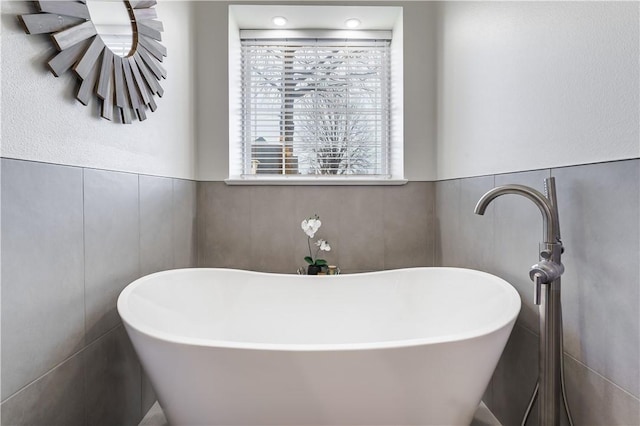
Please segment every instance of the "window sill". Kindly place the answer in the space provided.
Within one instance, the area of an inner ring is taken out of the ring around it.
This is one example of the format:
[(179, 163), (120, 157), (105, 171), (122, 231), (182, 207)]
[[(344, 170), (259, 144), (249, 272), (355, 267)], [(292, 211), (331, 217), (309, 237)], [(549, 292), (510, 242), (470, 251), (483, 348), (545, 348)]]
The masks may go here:
[(337, 178), (315, 177), (291, 177), (286, 176), (277, 178), (260, 177), (242, 178), (228, 178), (223, 181), (228, 185), (295, 185), (317, 185), (336, 186), (381, 185), (403, 185), (407, 183), (408, 179), (390, 178), (369, 178), (365, 177), (359, 178)]

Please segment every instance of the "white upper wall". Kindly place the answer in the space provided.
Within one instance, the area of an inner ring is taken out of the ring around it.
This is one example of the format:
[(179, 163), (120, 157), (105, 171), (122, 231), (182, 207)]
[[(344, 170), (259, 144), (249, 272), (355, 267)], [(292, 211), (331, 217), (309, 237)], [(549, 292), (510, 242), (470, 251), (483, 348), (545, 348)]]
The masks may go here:
[[(403, 6), (404, 48), (404, 100), (405, 176), (410, 180), (434, 180), (639, 157), (639, 4), (635, 2), (389, 2), (365, 1), (351, 4)], [(229, 100), (228, 85), (228, 2), (208, 1), (194, 2), (161, 0), (157, 6), (160, 19), (165, 23), (164, 43), (170, 52), (164, 63), (169, 75), (162, 83), (166, 93), (147, 121), (125, 126), (97, 118), (96, 102), (86, 108), (75, 100), (76, 79), (70, 72), (57, 79), (46, 68), (45, 62), (55, 53), (47, 35), (26, 35), (14, 15), (34, 11), (28, 2), (2, 2), (2, 122), (0, 154), (6, 157), (174, 177), (223, 181), (228, 175)]]
[(438, 99), (438, 140), (437, 147), (438, 179), (445, 179), (640, 157), (639, 132), (639, 2), (447, 2), (440, 5), (438, 37), (439, 90)]
[(115, 124), (98, 117), (98, 105), (94, 100), (87, 108), (76, 100), (77, 78), (70, 71), (57, 79), (46, 67), (46, 62), (56, 53), (48, 35), (27, 35), (19, 24), (16, 15), (34, 12), (33, 6), (24, 1), (8, 2), (2, 1), (2, 106), (1, 155), (5, 157), (70, 165), (191, 179), (195, 178), (195, 148), (193, 55), (192, 6), (190, 2), (159, 1), (157, 7), (159, 18), (164, 24), (163, 43), (169, 51), (163, 65), (167, 70), (168, 78), (161, 83), (165, 91), (163, 98), (156, 98), (158, 110), (149, 113), (145, 122), (134, 121), (131, 125)]
[[(416, 181), (436, 179), (435, 147), (436, 143), (436, 66), (433, 60), (436, 56), (436, 4), (428, 2), (362, 2), (358, 5), (386, 6), (403, 6), (404, 58), (404, 140), (405, 178)], [(229, 77), (228, 66), (228, 2), (207, 2), (194, 3), (196, 11), (196, 78), (198, 90), (196, 95), (198, 156), (197, 174), (198, 180), (221, 181), (228, 178), (229, 142), (229, 95), (226, 83)], [(325, 3), (334, 7), (343, 3), (333, 1)]]

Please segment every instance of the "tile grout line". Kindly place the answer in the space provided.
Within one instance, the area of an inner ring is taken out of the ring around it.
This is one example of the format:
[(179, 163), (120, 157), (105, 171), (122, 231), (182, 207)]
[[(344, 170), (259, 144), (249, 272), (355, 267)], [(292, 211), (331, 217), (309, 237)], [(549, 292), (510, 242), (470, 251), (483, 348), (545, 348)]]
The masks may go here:
[[(636, 157), (620, 159), (598, 161), (560, 166), (543, 167), (530, 169), (517, 170), (505, 172), (491, 173), (484, 174), (441, 179), (423, 180), (410, 180), (407, 182), (443, 182), (455, 180), (466, 179), (514, 174), (547, 170), (553, 170), (576, 167), (623, 162), (628, 161), (636, 161), (640, 160), (640, 156)], [(123, 173), (136, 175), (163, 178), (168, 178), (186, 181), (201, 182), (220, 182), (224, 183), (224, 180), (193, 179), (163, 175), (157, 175), (146, 173), (120, 170), (78, 165), (57, 163), (19, 158), (0, 156), (0, 158), (13, 161), (21, 161), (65, 167), (69, 167), (118, 173)], [(299, 186), (294, 184), (284, 185), (285, 186)], [(259, 186), (257, 185), (249, 185), (252, 186)]]
[[(12, 394), (0, 402), (0, 404), (4, 404), (19, 394), (24, 391), (29, 387), (54, 371), (75, 357), (81, 354), (91, 347), (98, 343), (99, 341), (104, 339), (108, 335), (113, 332), (118, 328), (122, 326), (123, 328), (123, 323), (121, 323), (114, 326), (106, 331), (99, 337), (90, 343), (74, 352), (63, 360), (59, 362), (49, 369), (44, 373), (38, 377), (32, 380), (20, 388)], [(83, 376), (84, 379), (84, 373)]]
[[(142, 232), (141, 207), (141, 185), (140, 176), (138, 173), (137, 178), (137, 207), (138, 235), (137, 241), (138, 243), (138, 268), (137, 275), (139, 279), (142, 274), (142, 245), (141, 236)], [(143, 392), (143, 373), (141, 367), (139, 371), (140, 379), (140, 400), (139, 411), (142, 415), (143, 407), (143, 402), (142, 398)]]
[(200, 201), (200, 186), (198, 182), (195, 182), (195, 194), (194, 217), (195, 216), (193, 233), (195, 233), (195, 244), (194, 263), (193, 267), (200, 267), (200, 245), (201, 241), (200, 236), (200, 216), (198, 213)]
[[(491, 229), (491, 245), (490, 249), (495, 252), (497, 244), (496, 243), (497, 235), (496, 237), (497, 218), (497, 214), (491, 214), (491, 221), (490, 225)], [(489, 392), (488, 398), (490, 401), (490, 405), (491, 407), (495, 406), (494, 401), (494, 385), (495, 385), (493, 377), (495, 373), (495, 368), (493, 373), (488, 386)], [(496, 187), (496, 176), (494, 173), (491, 178), (492, 182), (492, 189)], [(494, 264), (490, 264), (489, 267), (495, 271), (498, 267)], [(497, 418), (489, 408), (492, 415), (497, 419)], [(505, 345), (506, 348), (506, 342)]]
[(126, 174), (141, 176), (140, 175), (151, 177), (166, 178), (178, 179), (178, 180), (198, 182), (196, 179), (192, 179), (172, 176), (164, 175), (153, 175), (155, 174), (137, 172), (103, 168), (89, 166), (85, 166), (69, 164), (58, 163), (36, 160), (25, 159), (19, 158), (0, 156), (0, 158), (12, 161), (19, 161), (50, 165), (63, 167), (78, 168), (86, 170), (92, 170)]
[(607, 160), (575, 164), (559, 166), (542, 167), (536, 168), (494, 173), (490, 173), (475, 175), (432, 180), (432, 182), (442, 182), (466, 179), (472, 179), (484, 177), (508, 175), (522, 173), (534, 172), (548, 170), (554, 170), (586, 166), (591, 166), (595, 165), (617, 163), (629, 161), (636, 161), (640, 160), (640, 156), (637, 157), (612, 160)]
[(176, 215), (175, 209), (176, 203), (176, 186), (173, 178), (171, 181), (171, 241), (171, 260), (172, 268), (176, 268), (176, 256), (177, 252), (176, 248), (175, 239), (176, 225), (175, 227)]
[[(2, 201), (1, 191), (2, 185), (2, 171), (4, 160), (3, 162), (0, 157), (0, 270), (2, 263), (2, 237), (1, 239), (2, 230), (1, 232), (2, 226)], [(1, 272), (0, 275), (0, 395), (2, 395), (1, 389), (2, 389), (1, 379), (2, 375), (2, 361), (1, 341), (2, 320), (1, 309), (2, 305), (1, 303), (2, 283)], [(2, 408), (2, 404), (0, 401), (0, 425), (2, 417), (1, 414)], [(1, 67), (0, 69), (0, 75), (1, 73)], [(1, 86), (0, 91), (1, 93)]]
[[(88, 347), (87, 342), (87, 306), (86, 299), (87, 295), (86, 286), (86, 263), (87, 258), (86, 229), (86, 213), (85, 209), (86, 203), (86, 169), (82, 168), (82, 229), (83, 251), (83, 320), (84, 324), (83, 349), (79, 353), (86, 349)], [(87, 391), (87, 370), (86, 361), (84, 358), (80, 360), (82, 365), (82, 379), (83, 393), (86, 397)], [(83, 410), (83, 416), (85, 424), (87, 424), (88, 414), (88, 408), (85, 399)]]
[[(597, 371), (593, 369), (583, 362), (572, 355), (563, 348), (563, 355), (572, 360), (590, 372), (596, 375), (600, 378), (607, 382), (640, 403), (640, 397), (634, 395)], [(523, 330), (538, 338), (539, 334), (533, 331), (524, 325), (522, 324), (515, 324)]]
[[(119, 327), (124, 324), (120, 323), (108, 329), (101, 335), (90, 342), (87, 341), (87, 317), (86, 294), (86, 263), (87, 253), (86, 234), (85, 230), (86, 224), (86, 211), (85, 207), (86, 199), (86, 170), (102, 170), (73, 166), (61, 165), (52, 163), (40, 162), (28, 160), (20, 160), (8, 159), (12, 161), (20, 161), (64, 167), (72, 167), (81, 170), (81, 197), (82, 219), (81, 225), (82, 231), (82, 244), (83, 296), (83, 333), (82, 346), (55, 364), (40, 375), (26, 383), (10, 395), (0, 401), (0, 404), (4, 404), (22, 392), (60, 367), (92, 346)], [(83, 375), (83, 386), (86, 392), (86, 367), (83, 363), (82, 367)], [(123, 173), (123, 172), (105, 170), (108, 172)], [(139, 175), (136, 175), (139, 180)]]
[(563, 351), (563, 355), (572, 360), (584, 368), (589, 372), (597, 376), (608, 383), (616, 388), (639, 403), (640, 403), (640, 397), (634, 395), (614, 382), (609, 379), (598, 372), (594, 370), (567, 352)]
[(174, 225), (175, 218), (174, 205), (175, 189), (174, 182), (172, 178), (167, 178), (171, 180), (170, 181), (171, 188), (170, 189), (169, 203), (170, 215), (170, 236), (169, 240), (170, 248), (170, 265), (171, 269), (175, 269), (175, 254), (176, 252), (174, 244), (174, 240), (175, 224)]

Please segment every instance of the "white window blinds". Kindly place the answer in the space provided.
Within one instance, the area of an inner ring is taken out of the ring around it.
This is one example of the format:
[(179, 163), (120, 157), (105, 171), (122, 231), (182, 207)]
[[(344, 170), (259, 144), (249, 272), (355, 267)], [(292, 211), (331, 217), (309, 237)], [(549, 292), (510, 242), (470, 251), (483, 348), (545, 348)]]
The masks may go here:
[(242, 166), (243, 176), (258, 175), (293, 175), (310, 176), (314, 175), (347, 177), (352, 176), (389, 177), (390, 133), (390, 40), (272, 39), (251, 40), (243, 39), (242, 44)]

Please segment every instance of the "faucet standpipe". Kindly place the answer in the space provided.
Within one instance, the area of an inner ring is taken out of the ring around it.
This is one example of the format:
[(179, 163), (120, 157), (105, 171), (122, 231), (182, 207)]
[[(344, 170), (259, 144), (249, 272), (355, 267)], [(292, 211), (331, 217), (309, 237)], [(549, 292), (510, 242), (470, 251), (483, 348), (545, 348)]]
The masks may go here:
[(475, 213), (483, 216), (489, 203), (499, 196), (510, 194), (520, 195), (532, 201), (539, 209), (542, 215), (543, 229), (543, 242), (540, 246), (540, 256), (538, 262), (530, 268), (529, 275), (534, 284), (534, 303), (539, 306), (539, 323), (540, 327), (539, 344), (538, 380), (521, 425), (525, 425), (535, 400), (538, 399), (539, 416), (538, 421), (540, 426), (560, 426), (561, 402), (564, 406), (570, 426), (573, 424), (566, 398), (563, 369), (563, 357), (562, 314), (560, 295), (560, 283), (564, 268), (561, 261), (561, 256), (564, 250), (561, 242), (555, 184), (554, 177), (545, 179), (545, 195), (534, 189), (523, 185), (506, 185), (492, 189), (482, 196), (476, 205)]

